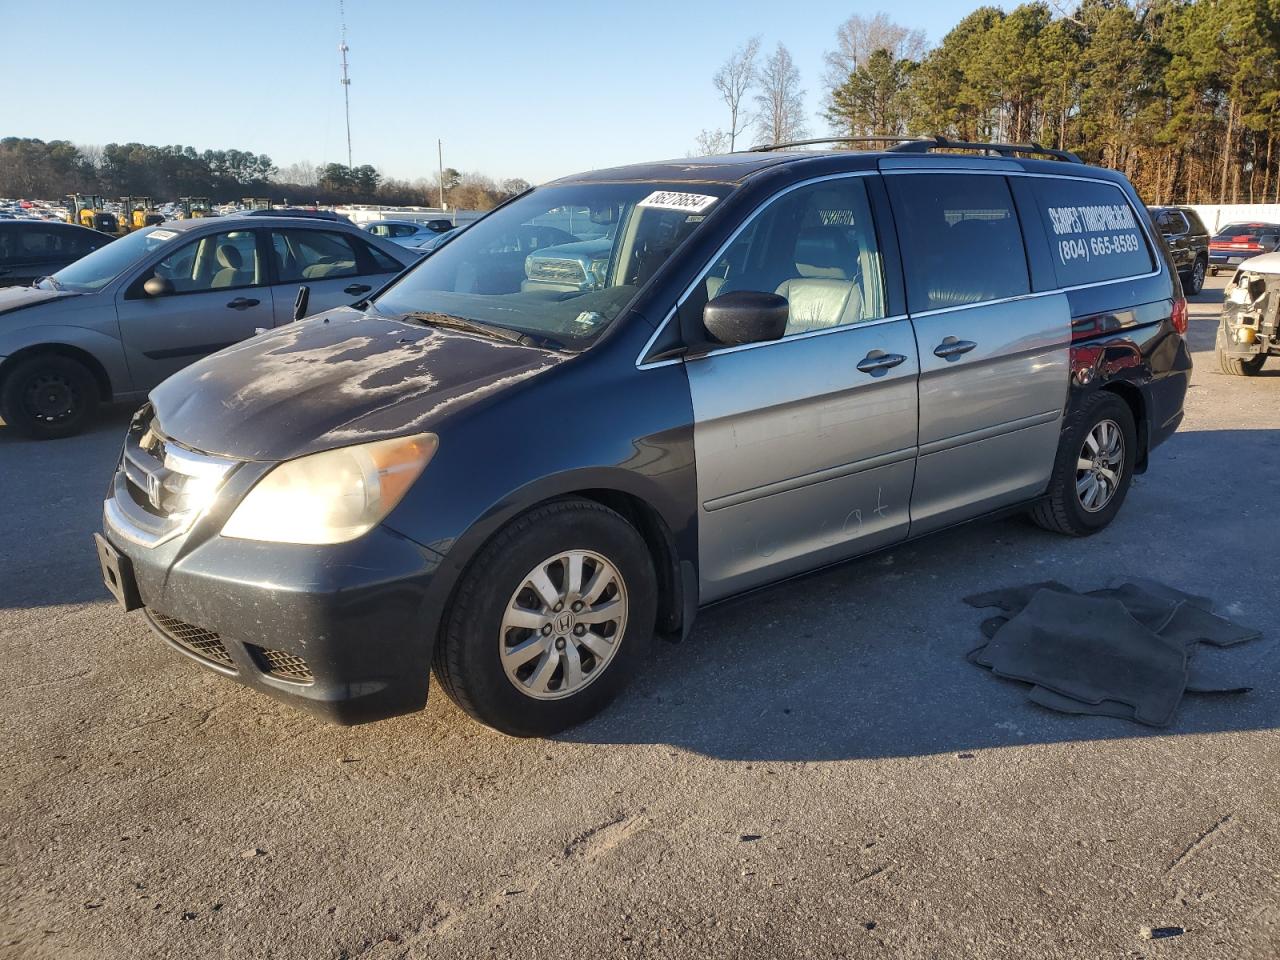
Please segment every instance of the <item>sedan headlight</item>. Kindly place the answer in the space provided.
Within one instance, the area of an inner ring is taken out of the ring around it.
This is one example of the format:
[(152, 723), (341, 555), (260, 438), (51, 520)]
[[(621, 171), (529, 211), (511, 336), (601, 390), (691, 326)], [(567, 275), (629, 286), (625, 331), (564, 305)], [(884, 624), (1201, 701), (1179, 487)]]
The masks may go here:
[(223, 537), (303, 544), (332, 544), (354, 540), (380, 522), (398, 503), (429, 462), (439, 445), (436, 435), (423, 434), (324, 451), (279, 464), (268, 472), (250, 491), (223, 526)]

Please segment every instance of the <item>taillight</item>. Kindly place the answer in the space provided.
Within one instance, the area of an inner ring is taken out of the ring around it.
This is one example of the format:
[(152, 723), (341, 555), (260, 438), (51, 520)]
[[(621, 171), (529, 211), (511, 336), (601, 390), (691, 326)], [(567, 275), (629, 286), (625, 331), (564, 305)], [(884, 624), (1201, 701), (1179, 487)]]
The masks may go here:
[(1171, 321), (1178, 333), (1185, 336), (1188, 328), (1188, 305), (1185, 297), (1179, 297), (1173, 300), (1173, 306), (1171, 316)]

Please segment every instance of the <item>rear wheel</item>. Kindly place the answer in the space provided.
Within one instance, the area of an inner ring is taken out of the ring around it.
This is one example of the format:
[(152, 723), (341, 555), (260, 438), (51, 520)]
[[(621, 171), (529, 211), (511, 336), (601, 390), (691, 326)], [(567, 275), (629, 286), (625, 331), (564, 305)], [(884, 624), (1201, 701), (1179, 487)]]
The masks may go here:
[(20, 361), (6, 376), (0, 387), (0, 415), (7, 425), (22, 435), (36, 439), (54, 439), (79, 433), (91, 420), (99, 401), (98, 384), (92, 373), (81, 363), (69, 357), (51, 353), (36, 355)]
[(449, 696), (474, 719), (514, 736), (547, 736), (588, 719), (608, 704), (640, 665), (653, 632), (656, 612), (656, 577), (645, 543), (636, 530), (617, 513), (593, 501), (565, 499), (538, 507), (504, 527), (480, 552), (461, 579), (434, 654), (435, 674)]
[(1087, 536), (1105, 528), (1119, 511), (1131, 483), (1137, 452), (1136, 426), (1129, 405), (1116, 394), (1102, 390), (1088, 398), (1064, 426), (1047, 497), (1031, 511), (1032, 519), (1043, 528), (1073, 536)]
[(1203, 289), (1206, 273), (1206, 261), (1202, 258), (1197, 258), (1189, 274), (1184, 279), (1184, 292), (1190, 295), (1199, 294)]

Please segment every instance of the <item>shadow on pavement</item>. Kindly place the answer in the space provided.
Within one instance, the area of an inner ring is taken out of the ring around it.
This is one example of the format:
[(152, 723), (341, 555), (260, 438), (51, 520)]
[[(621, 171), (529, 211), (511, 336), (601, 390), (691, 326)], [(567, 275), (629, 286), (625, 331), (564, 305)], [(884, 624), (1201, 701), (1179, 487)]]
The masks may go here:
[(0, 426), (0, 502), (3, 506), (3, 534), (0, 538), (0, 609), (57, 605), (105, 599), (109, 596), (102, 585), (91, 535), (100, 528), (102, 501), (133, 410), (125, 406), (112, 406), (103, 411), (90, 431), (76, 437), (51, 441), (31, 441), (16, 436), (6, 426)]
[[(1221, 489), (1223, 464), (1249, 464), (1252, 476), (1280, 476), (1280, 430), (1181, 432), (1153, 455), (1152, 473), (1139, 479), (1115, 524), (1096, 536), (1076, 541), (1041, 531), (1020, 519), (970, 525), (704, 611), (690, 640), (678, 646), (658, 645), (641, 679), (605, 715), (561, 737), (569, 742), (667, 744), (724, 760), (815, 761), (966, 752), (1037, 743), (1280, 728), (1280, 648), (1274, 643), (1280, 598), (1243, 572), (1280, 570), (1280, 543), (1260, 536), (1253, 494)], [(1108, 718), (1062, 716), (1026, 702), (1024, 685), (1000, 679), (966, 662), (963, 655), (983, 642), (978, 624), (992, 612), (970, 609), (960, 599), (969, 593), (1052, 578), (1085, 590), (1138, 574), (1214, 597), (1219, 613), (1263, 630), (1264, 639), (1227, 650), (1203, 649), (1196, 655), (1250, 681), (1255, 689), (1247, 695), (1185, 697), (1171, 726), (1160, 730)]]

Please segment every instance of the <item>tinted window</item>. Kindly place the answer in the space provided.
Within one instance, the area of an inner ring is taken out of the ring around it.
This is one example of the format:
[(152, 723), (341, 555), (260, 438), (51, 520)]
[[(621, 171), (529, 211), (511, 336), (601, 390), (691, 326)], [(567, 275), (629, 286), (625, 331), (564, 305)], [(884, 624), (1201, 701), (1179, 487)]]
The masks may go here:
[[(1031, 184), (1050, 245), (1051, 256), (1059, 286), (1071, 286), (1146, 274), (1153, 270), (1152, 255), (1133, 210), (1123, 192), (1116, 186), (1104, 182), (1033, 177)], [(1176, 214), (1174, 221), (1179, 232), (1186, 231), (1185, 221), (1177, 211), (1166, 211), (1162, 217)]]
[(370, 244), (361, 244), (373, 266), (375, 272), (386, 272), (397, 273), (404, 269), (402, 265), (391, 257)]
[(1027, 263), (1021, 232), (1008, 185), (1003, 177), (984, 175), (905, 175), (885, 177), (892, 201), (903, 257), (909, 309), (916, 312), (1017, 296), (1030, 293)]
[(880, 256), (864, 178), (847, 178), (815, 184), (785, 193), (756, 216), (715, 263), (698, 290), (681, 308), (697, 315), (705, 301), (730, 292), (746, 290), (776, 293), (787, 299), (789, 307), (788, 335), (876, 319), (884, 316), (884, 297)]
[(341, 234), (321, 230), (285, 229), (272, 231), (273, 248), (277, 261), (279, 282), (289, 283), (307, 280), (335, 279), (359, 275), (356, 251), (348, 238)]

